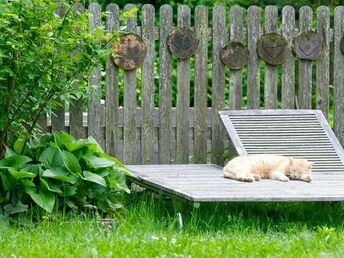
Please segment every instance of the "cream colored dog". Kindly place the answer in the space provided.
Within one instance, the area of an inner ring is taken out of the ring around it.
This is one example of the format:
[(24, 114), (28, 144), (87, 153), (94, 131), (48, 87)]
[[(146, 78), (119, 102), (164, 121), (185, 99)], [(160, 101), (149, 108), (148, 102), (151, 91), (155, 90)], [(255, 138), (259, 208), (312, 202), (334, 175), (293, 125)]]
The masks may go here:
[(223, 169), (225, 177), (241, 181), (249, 182), (258, 181), (263, 178), (268, 178), (285, 182), (289, 182), (289, 179), (294, 180), (298, 180), (308, 182), (312, 181), (311, 172), (313, 162), (310, 162), (305, 159), (296, 159), (283, 156), (263, 154), (259, 155), (253, 155), (239, 156), (229, 161), (227, 165)]

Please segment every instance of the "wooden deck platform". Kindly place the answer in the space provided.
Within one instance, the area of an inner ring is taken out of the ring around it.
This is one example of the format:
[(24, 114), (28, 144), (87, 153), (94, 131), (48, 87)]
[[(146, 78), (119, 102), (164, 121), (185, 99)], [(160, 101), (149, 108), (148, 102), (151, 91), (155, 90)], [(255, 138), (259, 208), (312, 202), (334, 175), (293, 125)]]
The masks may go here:
[(126, 167), (132, 171), (133, 175), (130, 179), (141, 185), (156, 191), (182, 198), (192, 202), (235, 202), (239, 201), (250, 202), (269, 202), (273, 201), (280, 202), (302, 201), (300, 202), (313, 201), (344, 201), (344, 173), (336, 172), (321, 172), (313, 173), (313, 181), (309, 183), (298, 181), (282, 182), (274, 180), (265, 179), (259, 182), (247, 183), (224, 178), (222, 168), (215, 165), (132, 165)]

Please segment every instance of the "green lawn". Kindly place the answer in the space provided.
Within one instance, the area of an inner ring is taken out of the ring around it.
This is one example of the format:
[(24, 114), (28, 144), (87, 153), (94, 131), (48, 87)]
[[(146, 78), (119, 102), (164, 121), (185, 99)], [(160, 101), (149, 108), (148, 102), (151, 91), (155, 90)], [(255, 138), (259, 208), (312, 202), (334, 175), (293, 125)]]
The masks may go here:
[(126, 216), (109, 229), (97, 223), (95, 219), (82, 217), (75, 217), (49, 216), (42, 222), (29, 226), (10, 225), (0, 224), (0, 257), (268, 257), (344, 257), (344, 206), (339, 204), (321, 203), (279, 203), (275, 204), (255, 203), (240, 204), (236, 203), (228, 204), (206, 204), (195, 210), (190, 209), (184, 212), (184, 229), (179, 230), (170, 200), (156, 200), (144, 194), (136, 194), (126, 199), (127, 211)]

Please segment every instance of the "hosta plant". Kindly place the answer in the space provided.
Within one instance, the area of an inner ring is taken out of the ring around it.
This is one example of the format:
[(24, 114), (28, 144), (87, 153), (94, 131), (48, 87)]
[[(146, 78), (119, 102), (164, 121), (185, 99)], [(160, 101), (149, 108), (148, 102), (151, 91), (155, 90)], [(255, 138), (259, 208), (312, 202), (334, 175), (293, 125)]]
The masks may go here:
[(27, 211), (38, 206), (49, 213), (56, 211), (81, 210), (93, 208), (102, 213), (110, 214), (122, 207), (118, 200), (119, 195), (125, 192), (130, 193), (125, 181), (125, 175), (127, 171), (121, 163), (115, 158), (107, 155), (93, 138), (77, 140), (72, 136), (64, 132), (55, 132), (43, 135), (39, 139), (27, 142), (22, 139), (17, 140), (14, 145), (13, 150), (7, 147), (5, 159), (0, 160), (0, 215), (11, 215)]

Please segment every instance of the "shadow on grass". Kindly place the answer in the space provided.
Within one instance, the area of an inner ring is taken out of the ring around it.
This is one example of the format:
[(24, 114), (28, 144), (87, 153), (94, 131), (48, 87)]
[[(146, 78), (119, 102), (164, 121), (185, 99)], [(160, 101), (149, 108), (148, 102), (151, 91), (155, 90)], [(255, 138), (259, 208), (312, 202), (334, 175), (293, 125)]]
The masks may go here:
[[(344, 207), (342, 203), (336, 202), (308, 202), (300, 203), (296, 202), (290, 203), (264, 203), (260, 202), (244, 203), (237, 203), (203, 203), (199, 208), (195, 208), (185, 205), (182, 213), (184, 221), (184, 230), (189, 231), (205, 232), (214, 231), (251, 231), (268, 232), (272, 231), (277, 232), (291, 232), (296, 233), (302, 229), (313, 230), (320, 227), (339, 228), (344, 230)], [(148, 219), (156, 224), (163, 225), (170, 227), (172, 223), (177, 227), (176, 211), (175, 211), (171, 200), (162, 196), (155, 198), (148, 194), (144, 193), (133, 193), (126, 201), (127, 203), (129, 218), (131, 213), (135, 216), (141, 215), (143, 220)]]

